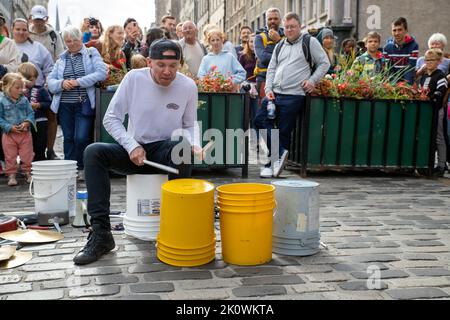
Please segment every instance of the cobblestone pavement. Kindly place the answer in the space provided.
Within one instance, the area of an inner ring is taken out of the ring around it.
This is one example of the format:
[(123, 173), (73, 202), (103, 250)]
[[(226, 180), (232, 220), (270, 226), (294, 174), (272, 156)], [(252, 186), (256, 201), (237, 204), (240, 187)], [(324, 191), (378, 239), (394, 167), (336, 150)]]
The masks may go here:
[[(450, 187), (447, 179), (433, 180), (402, 176), (374, 175), (368, 176), (340, 174), (313, 174), (309, 179), (320, 183), (321, 207), (321, 238), (328, 247), (316, 255), (308, 257), (289, 257), (274, 255), (272, 261), (266, 265), (255, 267), (242, 267), (226, 264), (221, 257), (220, 243), (217, 244), (217, 259), (212, 264), (197, 268), (173, 268), (158, 261), (154, 244), (133, 239), (121, 233), (115, 233), (116, 249), (97, 262), (86, 267), (75, 267), (71, 259), (85, 243), (86, 237), (82, 230), (64, 227), (65, 239), (56, 243), (21, 249), (33, 253), (33, 259), (25, 265), (14, 270), (0, 271), (0, 299), (125, 299), (166, 300), (192, 299), (199, 300), (245, 299), (284, 300), (338, 299), (450, 299)], [(5, 177), (0, 177), (0, 211), (33, 210), (34, 201), (28, 194), (28, 187), (23, 184), (14, 188), (7, 188)], [(239, 169), (223, 172), (197, 171), (196, 178), (206, 179), (218, 185), (241, 181)], [(125, 211), (126, 179), (114, 179), (113, 184), (112, 209)], [(378, 290), (369, 290), (367, 284), (369, 273), (375, 266), (381, 270), (381, 284)], [(260, 182), (257, 167), (251, 167), (249, 182)], [(299, 179), (294, 172), (288, 170), (282, 179)], [(84, 185), (79, 183), (79, 189), (84, 189)]]

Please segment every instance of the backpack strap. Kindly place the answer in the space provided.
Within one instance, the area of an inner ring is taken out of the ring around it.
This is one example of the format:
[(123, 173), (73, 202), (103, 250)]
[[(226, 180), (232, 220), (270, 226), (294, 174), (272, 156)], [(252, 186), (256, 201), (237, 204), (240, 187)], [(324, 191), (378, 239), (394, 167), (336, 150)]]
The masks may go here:
[[(312, 58), (310, 47), (311, 35), (307, 34), (305, 34), (303, 39), (302, 42), (302, 47), (305, 58), (307, 61), (311, 69), (312, 74), (313, 73), (314, 65)], [(287, 40), (287, 38), (284, 38), (276, 48), (276, 52), (275, 53), (277, 61), (278, 64), (278, 61), (279, 55), (283, 46)]]
[(56, 49), (57, 39), (57, 35), (55, 31), (53, 29), (49, 34), (50, 37), (52, 41), (51, 45), (53, 46), (54, 50), (54, 55), (56, 55)]

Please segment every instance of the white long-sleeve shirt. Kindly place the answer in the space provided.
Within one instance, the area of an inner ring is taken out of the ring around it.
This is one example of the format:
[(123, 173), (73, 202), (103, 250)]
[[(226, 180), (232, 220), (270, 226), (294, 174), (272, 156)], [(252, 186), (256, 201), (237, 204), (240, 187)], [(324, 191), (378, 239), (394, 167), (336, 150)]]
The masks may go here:
[[(122, 146), (126, 149), (129, 154), (139, 146), (155, 142), (164, 141), (172, 138), (172, 135), (180, 136), (180, 130), (188, 131), (183, 134), (193, 146), (200, 146), (197, 122), (198, 94), (197, 86), (193, 80), (179, 73), (170, 86), (166, 87), (159, 85), (154, 81), (149, 68), (130, 71), (124, 78), (112, 99), (103, 119), (103, 125), (110, 135)], [(127, 113), (129, 117), (128, 132), (123, 125)]]

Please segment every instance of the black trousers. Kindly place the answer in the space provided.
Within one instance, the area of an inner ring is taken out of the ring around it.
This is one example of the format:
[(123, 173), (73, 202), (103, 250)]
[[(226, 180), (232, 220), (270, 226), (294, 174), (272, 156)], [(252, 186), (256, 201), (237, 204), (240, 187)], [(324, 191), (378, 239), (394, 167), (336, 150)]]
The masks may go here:
[[(128, 153), (122, 146), (115, 144), (96, 143), (87, 147), (84, 154), (85, 174), (86, 183), (88, 194), (88, 212), (91, 218), (91, 225), (94, 230), (110, 230), (110, 204), (111, 186), (109, 172), (112, 171), (117, 173), (126, 175), (141, 174), (164, 174), (166, 173), (147, 165), (141, 167), (137, 166), (131, 161)], [(190, 146), (186, 141), (182, 142), (167, 140), (149, 144), (143, 146), (146, 152), (148, 160), (158, 163), (176, 168), (180, 171), (179, 175), (169, 174), (169, 180), (187, 178), (191, 177), (192, 169), (192, 161), (188, 164), (175, 165), (171, 157), (173, 148), (180, 143), (186, 143), (190, 151)]]
[(32, 126), (33, 149), (35, 154), (34, 161), (42, 161), (46, 160), (45, 152), (47, 147), (47, 141), (48, 137), (47, 132), (48, 124), (47, 120), (42, 122), (37, 122), (36, 125), (37, 130)]

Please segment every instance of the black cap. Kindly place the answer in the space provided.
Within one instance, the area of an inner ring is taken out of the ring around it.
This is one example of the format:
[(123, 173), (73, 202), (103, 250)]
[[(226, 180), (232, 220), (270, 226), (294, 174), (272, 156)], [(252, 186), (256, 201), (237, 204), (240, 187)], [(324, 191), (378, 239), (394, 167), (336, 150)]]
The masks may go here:
[[(181, 50), (180, 46), (175, 43), (174, 41), (166, 39), (162, 39), (153, 42), (150, 48), (150, 58), (154, 60), (161, 60), (165, 59), (174, 60), (180, 60), (181, 58)], [(168, 51), (174, 51), (176, 55), (165, 55), (163, 54)]]

